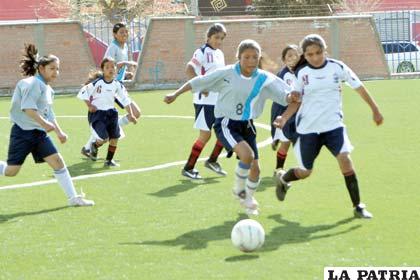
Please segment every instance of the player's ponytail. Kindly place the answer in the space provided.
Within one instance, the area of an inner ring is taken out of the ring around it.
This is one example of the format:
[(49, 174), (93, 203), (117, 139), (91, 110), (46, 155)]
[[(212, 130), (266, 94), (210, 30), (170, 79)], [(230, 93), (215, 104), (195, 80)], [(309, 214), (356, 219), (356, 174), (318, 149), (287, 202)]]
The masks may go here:
[(59, 58), (54, 55), (51, 55), (39, 57), (38, 54), (38, 50), (34, 44), (25, 44), (23, 57), (20, 61), (20, 66), (22, 70), (21, 71), (24, 76), (34, 76), (39, 68), (39, 66), (45, 66), (55, 61), (59, 62)]

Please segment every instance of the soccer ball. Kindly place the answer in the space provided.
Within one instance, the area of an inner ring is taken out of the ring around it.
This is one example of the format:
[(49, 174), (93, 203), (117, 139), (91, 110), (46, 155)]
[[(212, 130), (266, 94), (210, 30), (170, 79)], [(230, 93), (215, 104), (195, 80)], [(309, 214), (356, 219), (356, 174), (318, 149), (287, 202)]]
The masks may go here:
[(234, 246), (240, 250), (244, 252), (251, 252), (256, 250), (260, 248), (263, 244), (265, 240), (265, 232), (261, 224), (254, 220), (250, 219), (244, 219), (235, 224), (232, 230), (231, 235), (231, 240)]

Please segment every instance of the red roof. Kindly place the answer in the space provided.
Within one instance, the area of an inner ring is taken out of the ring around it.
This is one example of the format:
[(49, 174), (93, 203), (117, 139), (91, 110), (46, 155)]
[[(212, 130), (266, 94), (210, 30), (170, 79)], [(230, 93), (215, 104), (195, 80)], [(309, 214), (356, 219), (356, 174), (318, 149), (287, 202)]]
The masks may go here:
[(49, 5), (47, 5), (48, 0), (13, 0), (9, 1), (0, 1), (0, 20), (26, 20), (44, 18), (61, 18), (60, 14), (51, 11), (45, 8)]

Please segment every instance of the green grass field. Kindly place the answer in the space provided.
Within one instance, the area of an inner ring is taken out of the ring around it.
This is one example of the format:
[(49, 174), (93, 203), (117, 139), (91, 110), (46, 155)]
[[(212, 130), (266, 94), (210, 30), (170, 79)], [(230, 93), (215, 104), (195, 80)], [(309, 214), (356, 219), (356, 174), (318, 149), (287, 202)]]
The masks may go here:
[[(349, 87), (344, 90), (344, 111), (349, 134), (355, 149), (352, 154), (360, 184), (362, 199), (374, 215), (371, 221), (353, 219), (350, 199), (335, 159), (324, 149), (316, 162), (314, 174), (308, 179), (294, 184), (285, 202), (279, 203), (275, 197), (272, 176), (276, 155), (268, 145), (260, 149), (262, 183), (256, 196), (261, 206), (261, 215), (256, 218), (266, 230), (266, 242), (260, 251), (244, 254), (231, 245), (230, 234), (233, 225), (245, 216), (238, 203), (231, 195), (236, 160), (223, 158), (220, 163), (230, 173), (225, 179), (205, 170), (202, 161), (197, 166), (205, 179), (197, 184), (186, 180), (179, 173), (198, 132), (192, 129), (193, 119), (155, 116), (193, 116), (191, 97), (187, 94), (170, 106), (162, 102), (165, 92), (131, 93), (145, 116), (136, 126), (130, 125), (125, 128), (127, 137), (120, 141), (116, 157), (122, 167), (110, 170), (103, 168), (103, 160), (94, 163), (80, 156), (80, 149), (88, 137), (88, 126), (85, 118), (86, 106), (73, 96), (56, 97), (55, 111), (59, 118), (60, 124), (70, 137), (68, 143), (57, 145), (74, 177), (91, 174), (103, 173), (103, 177), (89, 177), (75, 181), (77, 188), (82, 187), (87, 196), (97, 202), (93, 208), (67, 208), (64, 194), (56, 183), (27, 188), (7, 189), (3, 187), (53, 179), (52, 172), (46, 164), (35, 166), (29, 156), (19, 176), (12, 178), (0, 177), (0, 279), (300, 279), (323, 279), (323, 267), (328, 266), (420, 266), (420, 199), (418, 182), (420, 146), (420, 80), (368, 81), (368, 87), (380, 106), (385, 118), (384, 126), (374, 126), (369, 108)], [(8, 119), (0, 118), (0, 159), (6, 159), (10, 125)], [(0, 116), (6, 118), (10, 103), (9, 98), (0, 98)], [(266, 104), (264, 115), (257, 122), (268, 124), (270, 104)], [(262, 142), (269, 137), (269, 131), (259, 128), (258, 142)], [(296, 163), (291, 150), (285, 166), (292, 167)], [(214, 137), (201, 156), (207, 157), (214, 142)], [(129, 173), (111, 175), (107, 172), (133, 170)], [(107, 149), (102, 148), (99, 156), (104, 157)], [(163, 164), (179, 162), (167, 167)]]

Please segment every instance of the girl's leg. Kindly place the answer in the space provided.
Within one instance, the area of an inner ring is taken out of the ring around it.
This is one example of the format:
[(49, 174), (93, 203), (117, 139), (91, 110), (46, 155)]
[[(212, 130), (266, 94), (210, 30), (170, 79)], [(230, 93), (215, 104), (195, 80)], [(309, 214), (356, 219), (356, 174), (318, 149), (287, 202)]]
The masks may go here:
[(108, 150), (105, 163), (104, 164), (105, 167), (118, 167), (119, 165), (113, 159), (115, 153), (117, 148), (118, 139), (116, 138), (112, 139), (110, 139), (109, 142)]
[[(141, 115), (141, 111), (139, 107), (134, 100), (130, 103), (130, 107), (132, 111), (133, 115), (136, 119), (139, 119)], [(118, 121), (118, 123), (120, 126), (124, 126), (128, 124), (129, 124), (129, 119), (128, 121), (127, 115), (123, 115), (125, 116), (120, 117)]]
[(182, 175), (192, 179), (201, 179), (201, 177), (198, 172), (199, 171), (194, 170), (195, 165), (203, 149), (209, 140), (211, 136), (211, 132), (210, 131), (200, 130), (198, 138), (197, 138), (192, 147), (190, 154), (186, 163), (182, 171)]
[(283, 169), (284, 169), (284, 164), (287, 157), (287, 154), (290, 146), (290, 142), (281, 142), (281, 143), (276, 155), (276, 170)]
[(94, 202), (83, 198), (83, 195), (77, 195), (77, 194), (68, 170), (61, 155), (58, 153), (56, 153), (51, 155), (44, 158), (45, 162), (46, 162), (51, 166), (54, 171), (54, 175), (67, 197), (71, 206), (90, 206), (94, 205)]
[(7, 165), (7, 163), (3, 161), (0, 161), (0, 176), (4, 176), (13, 177), (17, 175), (20, 170), (22, 165)]
[(254, 153), (249, 145), (246, 141), (241, 141), (234, 147), (234, 151), (240, 159), (236, 168), (235, 173), (235, 185), (233, 191), (236, 195), (242, 198), (245, 198), (246, 181), (249, 175), (250, 171), (251, 165), (254, 159)]

